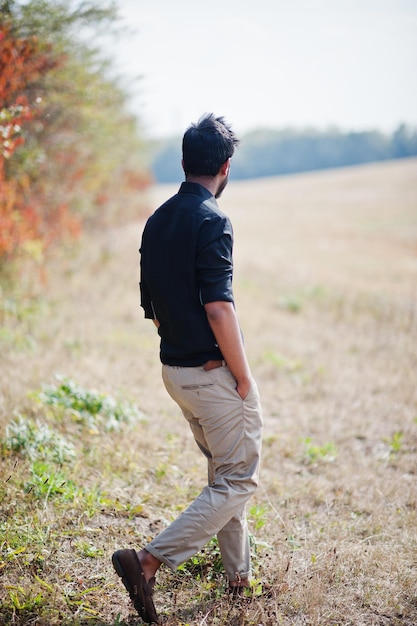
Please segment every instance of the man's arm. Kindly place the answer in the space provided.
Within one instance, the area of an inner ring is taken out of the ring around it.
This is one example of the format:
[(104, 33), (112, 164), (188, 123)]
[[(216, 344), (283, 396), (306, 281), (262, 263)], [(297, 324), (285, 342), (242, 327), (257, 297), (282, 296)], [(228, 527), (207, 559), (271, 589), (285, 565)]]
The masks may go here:
[(232, 303), (225, 301), (216, 301), (204, 305), (209, 324), (215, 337), (220, 350), (231, 372), (235, 378), (237, 383), (236, 389), (243, 400), (249, 392), (252, 377), (246, 356), (236, 312)]

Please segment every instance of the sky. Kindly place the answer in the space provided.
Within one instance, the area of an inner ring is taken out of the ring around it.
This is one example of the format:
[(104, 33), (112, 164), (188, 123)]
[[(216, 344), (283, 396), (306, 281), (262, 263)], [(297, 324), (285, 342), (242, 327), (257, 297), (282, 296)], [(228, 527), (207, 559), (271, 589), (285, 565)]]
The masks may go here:
[(130, 87), (129, 109), (137, 115), (143, 130), (150, 138), (179, 135), (205, 112), (213, 112), (226, 118), (237, 132), (244, 133), (258, 128), (315, 127), (322, 130), (334, 125), (343, 130), (380, 130), (391, 133), (401, 122), (417, 126), (417, 0), (117, 0), (124, 33), (111, 53), (114, 67)]

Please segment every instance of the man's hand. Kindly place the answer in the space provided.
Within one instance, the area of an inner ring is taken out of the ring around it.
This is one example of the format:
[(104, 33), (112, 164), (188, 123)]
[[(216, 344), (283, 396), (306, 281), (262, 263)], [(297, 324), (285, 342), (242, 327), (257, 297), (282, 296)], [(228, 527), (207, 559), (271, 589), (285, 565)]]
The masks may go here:
[(251, 381), (246, 379), (242, 382), (237, 382), (237, 384), (236, 389), (242, 399), (244, 401), (249, 393), (251, 385)]

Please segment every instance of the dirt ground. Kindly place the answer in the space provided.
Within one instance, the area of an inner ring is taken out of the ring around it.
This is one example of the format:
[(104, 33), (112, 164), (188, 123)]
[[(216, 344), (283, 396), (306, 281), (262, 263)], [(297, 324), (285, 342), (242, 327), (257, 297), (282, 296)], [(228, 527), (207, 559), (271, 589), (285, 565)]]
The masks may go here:
[[(265, 421), (262, 483), (254, 502), (264, 513), (256, 538), (271, 547), (272, 555), (260, 573), (276, 587), (274, 617), (268, 617), (271, 607), (261, 602), (251, 622), (188, 615), (188, 624), (215, 624), (408, 625), (417, 624), (417, 196), (417, 163), (416, 159), (277, 178), (230, 183), (218, 204), (232, 219), (235, 235), (235, 300), (250, 363), (261, 393)], [(14, 347), (3, 350), (0, 413), (0, 423), (4, 425), (16, 409), (25, 405), (27, 392), (52, 381), (57, 373), (107, 393), (125, 397), (135, 402), (149, 419), (148, 436), (162, 441), (176, 436), (181, 442), (174, 463), (181, 468), (198, 465), (196, 479), (204, 475), (204, 468), (177, 407), (166, 394), (161, 381), (157, 333), (139, 308), (139, 243), (145, 215), (134, 221), (86, 236), (72, 252), (63, 252), (39, 291), (36, 317), (13, 323)], [(149, 212), (177, 190), (176, 184), (152, 188), (148, 200)], [(133, 438), (129, 444), (137, 450), (138, 462), (146, 452), (146, 442)], [(116, 610), (109, 609), (108, 619), (115, 619)]]

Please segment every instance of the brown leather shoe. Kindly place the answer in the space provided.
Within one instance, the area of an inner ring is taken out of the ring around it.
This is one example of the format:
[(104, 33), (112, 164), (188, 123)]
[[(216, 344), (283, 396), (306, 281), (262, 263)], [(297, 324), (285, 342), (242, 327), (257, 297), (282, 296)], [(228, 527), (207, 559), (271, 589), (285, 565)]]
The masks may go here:
[(149, 624), (156, 623), (158, 625), (159, 621), (152, 598), (155, 584), (155, 577), (146, 582), (142, 567), (136, 551), (132, 549), (123, 549), (115, 552), (112, 557), (113, 566), (116, 572), (122, 579), (124, 585), (129, 594), (135, 608), (143, 620)]

